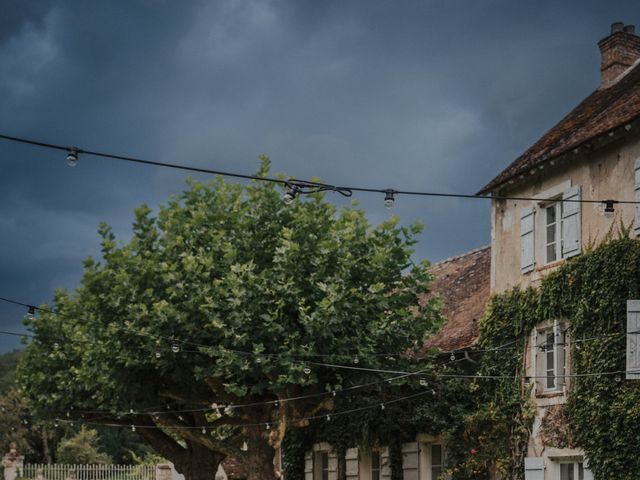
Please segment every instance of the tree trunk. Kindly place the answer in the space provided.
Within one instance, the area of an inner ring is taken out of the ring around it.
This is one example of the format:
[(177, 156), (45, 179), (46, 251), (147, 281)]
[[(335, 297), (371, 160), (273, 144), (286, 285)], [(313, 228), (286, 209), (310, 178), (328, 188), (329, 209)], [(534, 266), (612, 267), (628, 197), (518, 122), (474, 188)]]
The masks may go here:
[(276, 480), (274, 462), (275, 450), (269, 443), (267, 438), (263, 438), (263, 427), (252, 427), (248, 432), (247, 444), (248, 449), (243, 458), (243, 465), (247, 471), (247, 480)]
[(213, 451), (197, 443), (187, 441), (187, 449), (174, 462), (175, 467), (178, 472), (184, 475), (185, 480), (214, 480), (219, 464), (225, 458), (224, 454)]

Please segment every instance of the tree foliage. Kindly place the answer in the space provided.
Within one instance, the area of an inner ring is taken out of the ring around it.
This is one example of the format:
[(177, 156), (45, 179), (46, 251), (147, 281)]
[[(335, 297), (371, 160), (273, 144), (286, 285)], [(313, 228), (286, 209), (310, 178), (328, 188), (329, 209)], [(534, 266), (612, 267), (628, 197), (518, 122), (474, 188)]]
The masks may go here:
[(70, 464), (108, 464), (112, 463), (112, 459), (106, 454), (100, 451), (98, 443), (99, 438), (96, 430), (85, 428), (83, 425), (80, 430), (74, 436), (62, 440), (59, 445), (57, 451), (57, 459), (59, 463)]
[[(259, 478), (269, 479), (273, 453), (289, 426), (303, 426), (318, 410), (334, 408), (330, 395), (292, 402), (282, 401), (290, 397), (338, 390), (357, 383), (362, 376), (317, 364), (322, 363), (351, 363), (356, 355), (361, 363), (374, 368), (383, 362), (376, 352), (402, 352), (417, 346), (441, 323), (436, 301), (418, 302), (431, 281), (426, 264), (414, 264), (411, 259), (413, 239), (420, 227), (401, 227), (394, 218), (373, 228), (356, 206), (338, 211), (318, 193), (285, 206), (279, 188), (271, 183), (229, 184), (219, 179), (206, 184), (190, 181), (188, 190), (161, 207), (156, 217), (146, 205), (136, 209), (131, 241), (118, 243), (110, 227), (101, 224), (102, 260), (87, 259), (81, 284), (74, 293), (57, 291), (53, 306), (58, 315), (44, 313), (27, 324), (37, 337), (27, 348), (20, 375), (40, 415), (55, 411), (57, 415), (97, 410), (94, 421), (144, 426), (137, 431), (162, 454), (193, 478), (195, 457), (214, 452), (207, 468), (214, 468), (225, 454), (240, 457)], [(249, 403), (258, 405), (225, 409), (210, 406)], [(269, 173), (266, 158), (259, 175)], [(206, 412), (170, 412), (209, 408)], [(250, 444), (247, 452), (239, 450), (244, 441)]]

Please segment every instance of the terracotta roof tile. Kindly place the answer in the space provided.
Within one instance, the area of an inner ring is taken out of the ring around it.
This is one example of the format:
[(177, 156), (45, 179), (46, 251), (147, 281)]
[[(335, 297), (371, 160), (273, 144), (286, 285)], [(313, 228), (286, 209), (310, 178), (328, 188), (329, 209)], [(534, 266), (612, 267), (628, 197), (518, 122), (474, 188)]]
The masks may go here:
[(478, 194), (486, 194), (498, 188), (508, 181), (531, 171), (547, 161), (554, 159), (616, 128), (629, 123), (640, 116), (640, 65), (636, 64), (610, 87), (598, 89), (591, 94), (525, 152), (482, 189)]
[(477, 339), (477, 321), (482, 315), (490, 293), (490, 277), (491, 249), (489, 245), (435, 264), (431, 269), (435, 277), (430, 294), (425, 299), (435, 295), (443, 299), (443, 312), (447, 320), (438, 332), (425, 343), (426, 348), (438, 348), (446, 351), (466, 348), (473, 345)]

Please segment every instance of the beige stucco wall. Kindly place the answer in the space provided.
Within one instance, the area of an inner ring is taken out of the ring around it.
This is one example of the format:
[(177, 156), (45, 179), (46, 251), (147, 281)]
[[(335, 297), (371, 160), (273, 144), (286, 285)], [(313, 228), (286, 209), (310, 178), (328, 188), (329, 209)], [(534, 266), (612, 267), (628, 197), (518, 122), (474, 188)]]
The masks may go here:
[[(538, 169), (535, 174), (527, 174), (526, 178), (517, 180), (511, 187), (500, 192), (501, 196), (513, 196), (539, 198), (559, 195), (570, 186), (581, 185), (583, 199), (598, 199), (634, 200), (634, 162), (640, 155), (640, 138), (637, 132), (592, 152), (583, 153), (579, 151), (553, 165), (547, 164), (544, 169)], [(545, 265), (543, 217), (539, 202), (506, 200), (492, 200), (492, 248), (491, 293), (499, 293), (516, 286), (536, 285), (542, 277), (558, 266), (562, 261), (549, 265)], [(634, 220), (635, 210), (634, 205), (616, 205), (614, 218), (608, 218), (604, 215), (602, 205), (582, 203), (581, 226), (583, 250), (585, 245), (600, 243), (612, 228), (617, 229), (621, 219), (627, 224)], [(520, 218), (522, 209), (536, 206), (535, 251), (536, 265), (533, 272), (522, 274), (520, 264)]]

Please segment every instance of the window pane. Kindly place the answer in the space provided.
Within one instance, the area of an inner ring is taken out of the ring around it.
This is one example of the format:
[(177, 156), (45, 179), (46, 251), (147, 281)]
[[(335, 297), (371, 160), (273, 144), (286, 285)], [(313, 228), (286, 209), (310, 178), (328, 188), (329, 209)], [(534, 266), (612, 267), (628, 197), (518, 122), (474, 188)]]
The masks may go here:
[(379, 469), (380, 467), (380, 454), (376, 452), (373, 452), (372, 455), (372, 469)]
[(432, 479), (435, 480), (439, 478), (439, 477), (442, 473), (442, 468), (440, 467), (432, 467), (431, 471)]
[(431, 446), (431, 460), (432, 466), (441, 466), (442, 464), (442, 449), (441, 445), (439, 445), (435, 444)]
[(546, 240), (547, 244), (555, 243), (556, 239), (556, 224), (553, 224), (546, 227)]
[(577, 464), (578, 468), (578, 480), (584, 480), (584, 472), (583, 463), (581, 462)]
[(546, 250), (546, 256), (547, 262), (552, 262), (557, 260), (556, 244), (555, 243), (553, 244), (547, 245)]
[(548, 225), (552, 224), (556, 222), (556, 206), (555, 204), (551, 206), (546, 208), (546, 224)]

